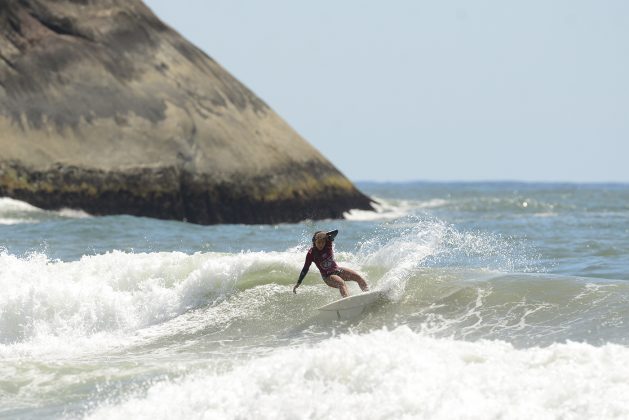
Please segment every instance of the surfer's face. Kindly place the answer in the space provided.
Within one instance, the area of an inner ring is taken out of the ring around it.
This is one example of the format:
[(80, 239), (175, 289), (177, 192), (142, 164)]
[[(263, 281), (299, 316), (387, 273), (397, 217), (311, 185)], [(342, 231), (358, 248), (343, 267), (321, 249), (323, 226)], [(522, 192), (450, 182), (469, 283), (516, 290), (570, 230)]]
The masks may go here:
[(318, 250), (322, 250), (326, 244), (327, 238), (325, 233), (320, 233), (315, 236), (315, 245)]

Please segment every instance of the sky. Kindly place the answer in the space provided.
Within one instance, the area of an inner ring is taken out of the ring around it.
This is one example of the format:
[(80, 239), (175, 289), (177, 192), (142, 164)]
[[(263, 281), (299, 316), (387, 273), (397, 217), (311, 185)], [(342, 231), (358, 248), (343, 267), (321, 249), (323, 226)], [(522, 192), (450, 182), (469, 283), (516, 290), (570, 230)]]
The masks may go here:
[(159, 17), (218, 62), (268, 104), (301, 135), (353, 181), (482, 181), (629, 182), (629, 1), (623, 0), (390, 0), (319, 0), (315, 2), (284, 0), (144, 0)]

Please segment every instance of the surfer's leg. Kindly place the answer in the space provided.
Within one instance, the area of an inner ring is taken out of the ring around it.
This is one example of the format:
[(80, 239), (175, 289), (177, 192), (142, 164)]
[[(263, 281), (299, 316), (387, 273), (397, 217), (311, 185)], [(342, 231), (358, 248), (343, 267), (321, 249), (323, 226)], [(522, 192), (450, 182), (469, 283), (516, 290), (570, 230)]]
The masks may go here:
[(341, 272), (339, 275), (346, 281), (356, 281), (363, 292), (370, 290), (366, 282), (356, 271), (346, 268), (341, 268)]
[(349, 294), (345, 283), (341, 277), (335, 274), (333, 274), (323, 279), (325, 283), (329, 286), (334, 288), (338, 288), (342, 297), (346, 297), (350, 295)]

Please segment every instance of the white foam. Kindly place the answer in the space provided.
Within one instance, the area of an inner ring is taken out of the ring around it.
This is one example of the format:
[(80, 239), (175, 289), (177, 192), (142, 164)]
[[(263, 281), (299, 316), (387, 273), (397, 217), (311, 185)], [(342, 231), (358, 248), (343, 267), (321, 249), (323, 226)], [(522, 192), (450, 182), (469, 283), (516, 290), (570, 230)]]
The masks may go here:
[(0, 214), (12, 212), (31, 212), (38, 212), (42, 211), (42, 210), (34, 206), (22, 201), (13, 199), (8, 197), (0, 197)]
[(380, 330), (361, 335), (345, 335), (318, 343), (274, 350), (262, 358), (254, 357), (227, 369), (217, 365), (176, 380), (166, 380), (150, 386), (146, 392), (127, 398), (121, 402), (111, 401), (103, 403), (86, 417), (93, 419), (127, 418), (142, 419), (231, 419), (244, 418), (277, 419), (310, 418), (378, 419), (391, 418), (470, 419), (504, 418), (517, 419), (544, 418), (589, 419), (593, 418), (620, 419), (629, 417), (629, 407), (625, 398), (629, 390), (629, 348), (610, 344), (600, 347), (577, 343), (557, 344), (544, 348), (515, 349), (509, 344), (498, 341), (466, 342), (426, 337), (404, 326), (391, 331)]
[(32, 220), (25, 219), (19, 218), (0, 218), (0, 225), (11, 225), (29, 223), (36, 223), (36, 221)]
[(550, 218), (557, 217), (559, 214), (555, 212), (540, 212), (538, 213), (534, 213), (533, 215), (534, 217), (543, 218)]
[(430, 200), (418, 203), (417, 206), (419, 208), (435, 208), (442, 207), (448, 204), (448, 200), (437, 198), (435, 198)]
[(175, 252), (135, 254), (116, 251), (102, 255), (83, 257), (80, 261), (68, 262), (50, 260), (44, 254), (33, 254), (26, 258), (20, 258), (4, 252), (0, 253), (0, 321), (0, 353), (7, 357), (22, 355), (70, 354), (101, 350), (103, 343), (108, 341), (114, 346), (120, 345), (140, 329), (173, 319), (192, 308), (208, 304), (232, 291), (239, 280), (250, 270), (268, 270), (271, 265), (290, 264), (290, 270), (298, 270), (299, 263), (295, 255), (280, 253), (251, 253), (233, 254), (199, 253), (192, 255)]
[(56, 212), (59, 216), (66, 218), (75, 218), (73, 219), (82, 218), (87, 218), (92, 217), (90, 214), (80, 209), (62, 208), (62, 209)]
[(7, 197), (0, 197), (0, 225), (13, 225), (25, 223), (36, 223), (37, 219), (32, 219), (40, 212), (44, 211), (27, 203)]

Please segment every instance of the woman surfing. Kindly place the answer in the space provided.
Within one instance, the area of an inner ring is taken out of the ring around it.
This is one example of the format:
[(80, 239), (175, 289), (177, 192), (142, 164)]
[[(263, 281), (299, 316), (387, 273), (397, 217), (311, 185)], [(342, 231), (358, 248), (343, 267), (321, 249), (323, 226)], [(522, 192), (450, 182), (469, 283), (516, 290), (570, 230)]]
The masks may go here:
[(324, 282), (329, 286), (334, 288), (338, 288), (342, 297), (348, 297), (349, 293), (345, 281), (356, 281), (363, 292), (368, 291), (368, 286), (364, 279), (356, 272), (350, 269), (338, 266), (334, 259), (333, 242), (338, 233), (338, 229), (329, 232), (317, 231), (312, 237), (313, 246), (308, 250), (305, 262), (296, 285), (294, 286), (293, 291), (296, 295), (298, 286), (299, 288), (313, 261), (320, 272)]

